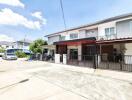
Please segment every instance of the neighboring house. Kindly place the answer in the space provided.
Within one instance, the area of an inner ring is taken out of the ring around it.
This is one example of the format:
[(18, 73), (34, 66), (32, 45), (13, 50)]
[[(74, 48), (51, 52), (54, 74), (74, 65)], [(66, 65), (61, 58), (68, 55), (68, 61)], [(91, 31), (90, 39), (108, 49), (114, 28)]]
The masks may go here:
[(0, 47), (4, 48), (5, 50), (8, 49), (18, 49), (29, 50), (29, 45), (33, 42), (29, 40), (24, 39), (26, 40), (22, 40), (14, 42), (0, 41)]
[[(0, 50), (1, 48), (5, 50), (10, 49), (14, 47), (12, 42), (2, 41), (0, 41)], [(0, 56), (1, 58), (4, 54), (3, 50), (1, 53), (0, 51)]]
[(14, 48), (19, 49), (25, 49), (29, 50), (29, 47), (32, 42), (32, 41), (24, 39), (24, 40), (17, 41), (12, 44), (14, 44)]
[[(108, 56), (112, 55), (115, 50), (118, 54), (127, 55), (132, 55), (132, 13), (128, 14), (127, 14), (114, 17), (99, 21), (89, 24), (82, 26), (69, 29), (55, 33), (47, 35), (46, 36), (48, 39), (48, 44), (51, 45), (56, 45), (55, 52), (58, 54), (66, 54), (69, 56), (68, 59), (73, 58), (78, 59), (76, 60), (81, 61), (88, 55), (93, 55), (97, 54), (100, 55), (104, 55)], [(109, 58), (107, 57), (102, 57), (101, 59), (106, 60)], [(78, 57), (75, 57), (76, 55)], [(74, 57), (72, 57), (73, 55)]]
[(11, 42), (4, 41), (0, 41), (0, 47), (4, 48), (5, 49), (9, 49), (14, 48), (14, 44)]

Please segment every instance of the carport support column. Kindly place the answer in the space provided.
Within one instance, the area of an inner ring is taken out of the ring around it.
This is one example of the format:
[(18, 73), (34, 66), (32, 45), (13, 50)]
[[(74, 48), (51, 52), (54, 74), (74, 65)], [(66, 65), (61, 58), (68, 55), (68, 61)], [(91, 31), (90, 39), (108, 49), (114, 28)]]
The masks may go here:
[(78, 61), (81, 61), (82, 59), (82, 45), (78, 45)]

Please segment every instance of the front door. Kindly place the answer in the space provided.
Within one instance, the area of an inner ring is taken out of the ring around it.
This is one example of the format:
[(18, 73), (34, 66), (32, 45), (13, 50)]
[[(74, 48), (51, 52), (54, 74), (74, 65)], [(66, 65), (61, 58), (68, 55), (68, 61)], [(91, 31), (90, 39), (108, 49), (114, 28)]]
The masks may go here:
[(93, 60), (93, 54), (94, 56), (96, 52), (96, 48), (95, 45), (83, 45), (82, 48), (83, 60)]
[(70, 59), (72, 59), (77, 60), (78, 58), (78, 49), (70, 49)]

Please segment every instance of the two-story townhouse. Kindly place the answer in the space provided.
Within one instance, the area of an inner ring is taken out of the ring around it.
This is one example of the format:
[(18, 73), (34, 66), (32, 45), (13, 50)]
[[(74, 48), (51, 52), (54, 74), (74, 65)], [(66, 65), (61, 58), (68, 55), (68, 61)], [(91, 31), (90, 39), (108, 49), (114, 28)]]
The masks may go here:
[(56, 45), (56, 47), (55, 52), (58, 54), (66, 54), (68, 55), (68, 59), (76, 59), (79, 61), (85, 60), (88, 59), (92, 59), (91, 55), (92, 56), (96, 54), (100, 55), (106, 55), (101, 57), (101, 59), (105, 61), (105, 60), (110, 59), (112, 62), (114, 58), (109, 56), (116, 54), (121, 55), (119, 54), (126, 55), (132, 55), (132, 13), (129, 14), (126, 14), (110, 18), (93, 23), (86, 25), (69, 29), (55, 33), (47, 35), (45, 36), (48, 37), (48, 43), (51, 45)]

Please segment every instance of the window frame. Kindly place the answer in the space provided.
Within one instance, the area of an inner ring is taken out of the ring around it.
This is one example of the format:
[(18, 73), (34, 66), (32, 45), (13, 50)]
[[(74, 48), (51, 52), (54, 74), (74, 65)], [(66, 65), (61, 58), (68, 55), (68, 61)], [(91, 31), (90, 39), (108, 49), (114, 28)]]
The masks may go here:
[(130, 21), (130, 32), (132, 32), (132, 21)]
[(78, 39), (79, 36), (78, 33), (71, 33), (70, 35), (70, 39)]
[[(105, 28), (105, 36), (110, 36), (115, 34), (115, 27), (108, 27), (110, 28)], [(106, 32), (106, 30), (107, 30), (107, 31)]]
[(60, 36), (60, 39), (61, 41), (66, 40), (66, 36)]

